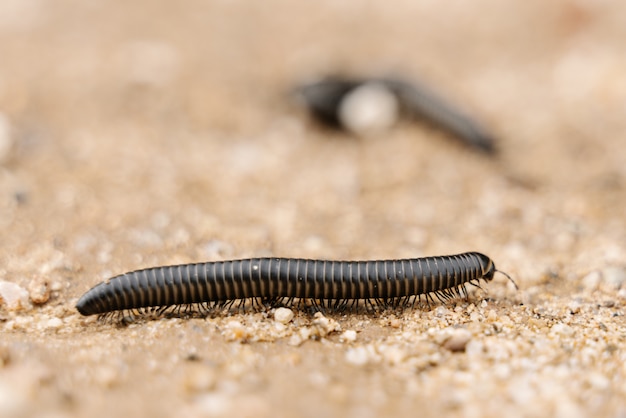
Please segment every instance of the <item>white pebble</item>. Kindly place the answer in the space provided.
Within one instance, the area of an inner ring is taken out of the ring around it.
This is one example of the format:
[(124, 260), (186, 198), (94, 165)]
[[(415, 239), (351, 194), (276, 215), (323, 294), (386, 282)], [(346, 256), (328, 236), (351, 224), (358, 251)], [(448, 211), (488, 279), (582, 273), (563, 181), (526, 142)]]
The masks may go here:
[(60, 328), (63, 326), (63, 322), (60, 318), (56, 317), (50, 319), (46, 322), (45, 327), (47, 329), (55, 329), (55, 330)]
[(238, 341), (242, 342), (249, 338), (250, 334), (247, 328), (238, 321), (232, 320), (227, 323), (225, 328), (223, 334), (228, 341)]
[(316, 312), (314, 316), (313, 324), (316, 328), (320, 336), (324, 337), (330, 333), (336, 331), (340, 331), (340, 326), (338, 322), (334, 319), (325, 317), (321, 312)]
[(447, 349), (452, 352), (460, 352), (464, 351), (468, 343), (472, 338), (472, 334), (467, 330), (462, 328), (458, 328), (453, 330), (450, 337), (444, 342), (443, 347)]
[(17, 311), (31, 308), (28, 291), (20, 286), (14, 283), (6, 281), (0, 281), (0, 306), (5, 306), (6, 309), (10, 311)]
[(357, 338), (357, 332), (354, 330), (345, 330), (340, 336), (340, 341), (345, 342), (355, 342)]
[(293, 334), (290, 338), (288, 344), (292, 346), (299, 346), (306, 340), (299, 334)]
[(274, 320), (280, 323), (285, 324), (289, 323), (294, 317), (294, 312), (290, 309), (282, 307), (280, 307), (276, 309), (274, 313)]
[(30, 299), (33, 303), (38, 305), (46, 303), (50, 297), (50, 288), (48, 283), (46, 279), (40, 277), (32, 280), (29, 284), (28, 288)]

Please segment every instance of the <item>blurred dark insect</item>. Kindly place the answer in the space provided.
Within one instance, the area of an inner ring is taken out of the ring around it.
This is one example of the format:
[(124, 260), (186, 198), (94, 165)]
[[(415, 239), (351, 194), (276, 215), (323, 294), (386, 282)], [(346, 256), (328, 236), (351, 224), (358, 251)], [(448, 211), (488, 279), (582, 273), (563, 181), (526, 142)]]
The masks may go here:
[(369, 78), (361, 79), (337, 77), (333, 76), (299, 86), (295, 90), (296, 97), (302, 102), (315, 118), (326, 125), (351, 132), (361, 136), (366, 136), (388, 129), (402, 116), (424, 120), (445, 131), (480, 151), (493, 155), (496, 151), (494, 137), (475, 120), (455, 106), (421, 85), (396, 78)]

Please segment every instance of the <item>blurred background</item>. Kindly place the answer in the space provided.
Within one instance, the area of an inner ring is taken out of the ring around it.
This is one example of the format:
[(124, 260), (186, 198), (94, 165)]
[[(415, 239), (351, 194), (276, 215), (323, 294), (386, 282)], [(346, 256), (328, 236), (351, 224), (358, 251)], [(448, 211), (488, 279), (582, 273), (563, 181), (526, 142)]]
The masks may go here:
[[(352, 1), (136, 1), (2, 0), (0, 10), (0, 279), (27, 288), (34, 279), (51, 282), (53, 298), (37, 312), (62, 318), (67, 326), (79, 326), (73, 308), (76, 298), (94, 284), (115, 274), (147, 266), (267, 255), (312, 258), (353, 259), (414, 257), (474, 250), (488, 254), (522, 286), (525, 303), (532, 303), (550, 280), (563, 295), (580, 287), (589, 271), (625, 266), (626, 160), (626, 8), (621, 2), (576, 0), (528, 1)], [(500, 153), (492, 157), (477, 153), (427, 124), (403, 122), (386, 131), (363, 139), (317, 126), (290, 94), (295, 85), (336, 73), (362, 77), (395, 74), (421, 82), (480, 120), (495, 136)], [(270, 384), (270, 399), (280, 399), (284, 390), (300, 390)], [(506, 295), (504, 281), (490, 293), (495, 298)], [(74, 343), (88, 351), (89, 339)], [(447, 406), (437, 404), (432, 411), (446, 410)], [(61, 342), (51, 351), (63, 353)], [(385, 411), (384, 402), (371, 411)], [(81, 411), (95, 411), (86, 403)]]

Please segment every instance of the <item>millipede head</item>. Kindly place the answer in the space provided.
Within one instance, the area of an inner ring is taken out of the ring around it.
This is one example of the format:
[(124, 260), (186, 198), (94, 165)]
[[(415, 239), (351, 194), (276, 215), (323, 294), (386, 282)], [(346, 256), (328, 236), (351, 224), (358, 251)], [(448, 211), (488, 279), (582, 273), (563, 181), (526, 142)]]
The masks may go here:
[(485, 268), (484, 267), (483, 279), (490, 282), (493, 278), (496, 272), (498, 272), (505, 276), (515, 287), (517, 291), (518, 287), (516, 283), (507, 273), (497, 269), (494, 262), (490, 258), (482, 254), (478, 253), (476, 254), (480, 257), (484, 264)]
[(487, 256), (483, 254), (476, 252), (472, 254), (480, 259), (482, 266), (482, 279), (489, 281), (493, 280), (494, 275), (497, 270), (492, 260)]

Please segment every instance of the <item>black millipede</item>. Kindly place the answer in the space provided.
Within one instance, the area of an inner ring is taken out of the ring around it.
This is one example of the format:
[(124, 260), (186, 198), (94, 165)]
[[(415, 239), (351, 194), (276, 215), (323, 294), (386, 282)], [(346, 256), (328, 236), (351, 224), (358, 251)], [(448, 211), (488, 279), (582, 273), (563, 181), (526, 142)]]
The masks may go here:
[[(335, 261), (283, 258), (256, 258), (148, 268), (119, 275), (93, 287), (78, 300), (76, 308), (83, 315), (109, 315), (128, 312), (161, 314), (171, 309), (180, 314), (182, 309), (206, 314), (217, 308), (231, 307), (236, 304), (245, 307), (247, 303), (270, 305), (307, 301), (317, 308), (343, 309), (358, 306), (359, 301), (363, 301), (367, 307), (382, 306), (402, 307), (412, 305), (424, 298), (427, 302), (434, 301), (433, 295), (443, 302), (456, 297), (468, 296), (466, 284), (478, 286), (480, 280), (490, 281), (498, 271), (490, 258), (476, 251), (453, 255), (406, 259), (367, 261)], [(504, 275), (515, 284), (509, 275), (500, 271)]]
[(485, 127), (457, 105), (445, 99), (423, 84), (415, 81), (409, 81), (396, 77), (357, 78), (336, 76), (329, 76), (319, 80), (298, 86), (295, 90), (295, 94), (317, 120), (328, 126), (349, 131), (351, 124), (342, 110), (347, 101), (354, 93), (367, 86), (376, 86), (395, 98), (401, 109), (401, 113), (407, 116), (430, 122), (434, 126), (446, 131), (475, 149), (490, 154), (495, 155), (497, 151), (495, 138)]

